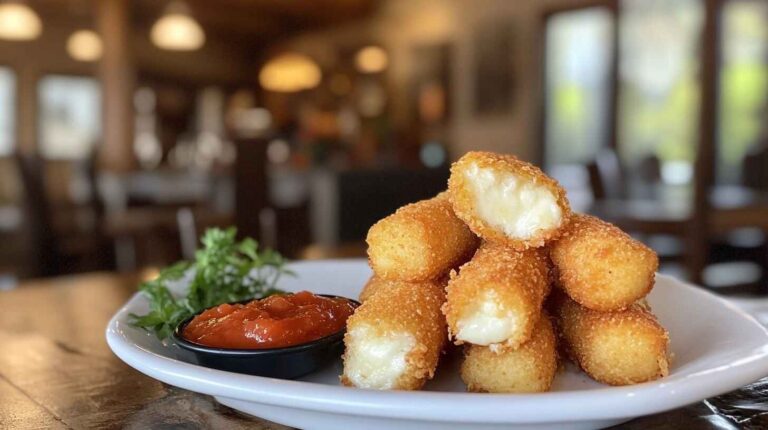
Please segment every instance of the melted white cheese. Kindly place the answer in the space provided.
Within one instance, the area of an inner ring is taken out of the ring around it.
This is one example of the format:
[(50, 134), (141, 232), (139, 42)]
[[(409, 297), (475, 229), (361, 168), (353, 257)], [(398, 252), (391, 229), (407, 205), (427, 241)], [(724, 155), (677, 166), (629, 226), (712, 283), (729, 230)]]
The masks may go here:
[(558, 204), (556, 195), (546, 186), (534, 184), (513, 174), (499, 172), (486, 168), (481, 168), (476, 165), (471, 165), (465, 172), (466, 178), (471, 185), (475, 200), (475, 209), (478, 215), (488, 224), (503, 231), (506, 235), (513, 238), (526, 239), (533, 237), (540, 231), (555, 228), (561, 223), (562, 211)]
[(517, 318), (512, 312), (506, 311), (497, 304), (495, 291), (489, 290), (467, 310), (457, 322), (457, 330), (456, 339), (478, 345), (487, 345), (504, 342), (512, 336), (517, 328), (518, 323)]
[(414, 348), (415, 340), (412, 335), (406, 333), (392, 334), (385, 336), (377, 336), (372, 334), (372, 330), (365, 326), (359, 326), (350, 332), (350, 342), (345, 360), (345, 375), (356, 387), (375, 389), (391, 389), (406, 370), (406, 356)]

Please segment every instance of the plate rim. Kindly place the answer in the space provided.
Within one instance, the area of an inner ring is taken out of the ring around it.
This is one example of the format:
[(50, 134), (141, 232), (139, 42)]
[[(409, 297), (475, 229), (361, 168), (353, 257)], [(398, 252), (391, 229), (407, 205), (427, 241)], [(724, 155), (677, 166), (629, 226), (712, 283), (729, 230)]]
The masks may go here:
[[(757, 327), (764, 337), (762, 345), (745, 351), (745, 357), (735, 362), (694, 372), (683, 379), (661, 380), (620, 387), (605, 386), (597, 389), (524, 394), (504, 394), (448, 392), (363, 390), (356, 388), (239, 374), (207, 368), (161, 355), (128, 341), (128, 336), (121, 334), (122, 319), (135, 301), (144, 300), (138, 291), (112, 317), (106, 329), (106, 340), (111, 350), (124, 362), (138, 371), (163, 382), (199, 393), (276, 406), (338, 414), (438, 422), (529, 423), (545, 423), (625, 418), (657, 413), (673, 409), (733, 390), (768, 375), (768, 330), (751, 316), (723, 298), (694, 285), (663, 274), (657, 274), (657, 278), (663, 278), (713, 303), (725, 307), (744, 323)], [(365, 265), (365, 259), (302, 261), (289, 263), (294, 267), (298, 265)], [(630, 398), (645, 395), (647, 390), (653, 390), (655, 396), (642, 402), (627, 402)], [(716, 373), (702, 378), (693, 377), (707, 373)], [(553, 414), (543, 413), (550, 410), (558, 410)]]

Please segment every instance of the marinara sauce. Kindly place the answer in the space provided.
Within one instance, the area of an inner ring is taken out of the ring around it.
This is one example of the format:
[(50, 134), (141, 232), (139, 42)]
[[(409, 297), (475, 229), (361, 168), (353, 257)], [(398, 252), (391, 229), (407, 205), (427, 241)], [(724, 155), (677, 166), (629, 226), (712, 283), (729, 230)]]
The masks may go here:
[(245, 304), (223, 304), (206, 310), (197, 316), (184, 328), (182, 335), (186, 340), (203, 345), (214, 347), (244, 349), (260, 349), (286, 347), (306, 343), (338, 332), (345, 326), (347, 318), (354, 312), (355, 304), (347, 299), (318, 296), (306, 290), (293, 294), (274, 295), (260, 300), (254, 300)]

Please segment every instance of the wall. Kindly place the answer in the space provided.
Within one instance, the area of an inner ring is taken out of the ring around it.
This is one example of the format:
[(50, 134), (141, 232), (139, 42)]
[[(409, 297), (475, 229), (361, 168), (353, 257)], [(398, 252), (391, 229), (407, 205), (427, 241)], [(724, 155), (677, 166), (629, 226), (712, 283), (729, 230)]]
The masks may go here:
[[(365, 43), (378, 43), (388, 50), (391, 59), (388, 74), (395, 99), (400, 105), (395, 107), (395, 122), (401, 122), (406, 111), (404, 104), (408, 101), (405, 92), (411, 71), (410, 50), (416, 45), (449, 41), (453, 46), (452, 73), (453, 78), (452, 89), (453, 117), (449, 132), (453, 144), (452, 155), (456, 157), (469, 150), (480, 149), (512, 153), (527, 159), (536, 159), (538, 152), (536, 145), (538, 135), (541, 30), (544, 12), (550, 7), (584, 3), (576, 0), (546, 0), (387, 0), (370, 19), (328, 30), (303, 34), (289, 40), (274, 50), (294, 49), (311, 55), (323, 65), (330, 65), (335, 59), (337, 46), (359, 46)], [(478, 116), (473, 112), (473, 36), (475, 28), (500, 19), (506, 20), (513, 26), (514, 86), (512, 108), (504, 115)]]
[(255, 82), (257, 68), (253, 65), (258, 55), (245, 46), (237, 45), (223, 40), (208, 32), (206, 42), (199, 50), (191, 52), (172, 52), (160, 49), (150, 42), (149, 35), (150, 29), (135, 28), (132, 41), (137, 66), (141, 73), (151, 77), (178, 81), (187, 84), (207, 85), (216, 84), (241, 84), (245, 82)]

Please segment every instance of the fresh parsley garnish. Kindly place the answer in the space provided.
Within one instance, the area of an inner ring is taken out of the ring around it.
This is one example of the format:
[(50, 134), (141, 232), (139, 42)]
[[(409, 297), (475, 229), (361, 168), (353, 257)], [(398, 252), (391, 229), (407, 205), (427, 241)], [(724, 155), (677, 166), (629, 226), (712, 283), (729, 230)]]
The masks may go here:
[[(283, 274), (294, 275), (285, 266), (285, 259), (278, 253), (271, 250), (259, 250), (257, 242), (249, 238), (236, 242), (236, 228), (230, 228), (225, 230), (215, 228), (207, 230), (202, 240), (203, 248), (197, 251), (194, 262), (181, 261), (162, 270), (157, 278), (142, 284), (139, 288), (149, 300), (150, 312), (142, 316), (131, 314), (131, 324), (154, 332), (161, 340), (167, 338), (181, 321), (205, 309), (224, 303), (264, 297), (281, 291), (275, 288), (277, 281)], [(195, 270), (186, 297), (174, 297), (166, 284), (180, 279), (191, 269)]]

